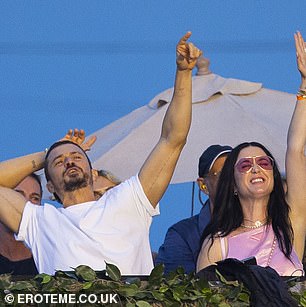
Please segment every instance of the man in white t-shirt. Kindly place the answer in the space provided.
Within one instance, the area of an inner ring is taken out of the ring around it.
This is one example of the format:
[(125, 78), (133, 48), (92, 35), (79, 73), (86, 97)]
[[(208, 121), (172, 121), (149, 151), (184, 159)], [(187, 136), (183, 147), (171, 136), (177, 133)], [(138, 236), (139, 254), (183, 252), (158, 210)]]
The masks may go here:
[[(90, 162), (78, 139), (84, 137), (83, 131), (72, 133), (64, 140), (52, 145), (45, 156), (45, 152), (37, 153), (0, 163), (0, 220), (16, 233), (17, 239), (25, 242), (30, 248), (39, 272), (52, 274), (57, 270), (69, 270), (84, 263), (96, 270), (105, 269), (105, 262), (116, 264), (124, 275), (148, 275), (152, 269), (153, 265), (149, 243), (149, 229), (153, 215), (158, 214), (157, 204), (163, 195), (171, 179), (176, 164), (187, 137), (191, 120), (191, 82), (192, 70), (201, 51), (192, 44), (187, 42), (191, 34), (187, 32), (177, 44), (177, 70), (173, 97), (165, 116), (160, 139), (144, 163), (138, 174), (105, 193), (100, 199), (96, 201), (93, 187), (92, 170)], [(48, 190), (56, 195), (61, 201), (63, 208), (56, 208), (47, 204), (42, 207), (35, 206), (11, 189), (18, 181), (29, 173), (41, 169), (44, 164)]]

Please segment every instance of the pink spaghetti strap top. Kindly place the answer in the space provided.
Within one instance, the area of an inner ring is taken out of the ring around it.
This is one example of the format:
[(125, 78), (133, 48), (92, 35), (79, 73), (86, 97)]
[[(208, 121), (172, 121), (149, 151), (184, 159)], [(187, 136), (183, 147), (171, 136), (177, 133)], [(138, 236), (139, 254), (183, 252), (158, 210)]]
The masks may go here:
[[(291, 257), (291, 261), (285, 257), (280, 249), (271, 225), (258, 228), (229, 237), (220, 237), (222, 256), (223, 259), (228, 258), (234, 258), (241, 260), (254, 256), (256, 258), (257, 264), (264, 267), (269, 266), (276, 270), (280, 276), (299, 276), (304, 275), (303, 266), (294, 249), (292, 250)], [(227, 240), (227, 251), (226, 248), (225, 240)]]

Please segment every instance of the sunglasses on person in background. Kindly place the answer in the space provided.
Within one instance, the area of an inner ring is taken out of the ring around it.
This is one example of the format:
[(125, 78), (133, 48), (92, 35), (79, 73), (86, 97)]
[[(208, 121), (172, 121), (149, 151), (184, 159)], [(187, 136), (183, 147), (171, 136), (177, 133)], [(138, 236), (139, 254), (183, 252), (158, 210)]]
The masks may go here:
[(246, 157), (239, 159), (235, 165), (235, 166), (240, 173), (246, 173), (250, 172), (255, 165), (255, 164), (264, 170), (272, 170), (273, 168), (274, 161), (271, 157), (267, 156), (255, 156), (251, 157)]

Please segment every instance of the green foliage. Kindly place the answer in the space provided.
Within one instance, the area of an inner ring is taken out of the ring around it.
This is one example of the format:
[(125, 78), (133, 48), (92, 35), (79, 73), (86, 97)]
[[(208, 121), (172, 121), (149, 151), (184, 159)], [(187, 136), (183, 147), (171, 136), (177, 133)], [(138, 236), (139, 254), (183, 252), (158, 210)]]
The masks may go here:
[(95, 280), (97, 276), (96, 277), (96, 272), (87, 266), (83, 265), (81, 265), (76, 268), (75, 269), (75, 273), (78, 278), (79, 279), (85, 281), (93, 281)]
[[(144, 281), (137, 278), (122, 278), (119, 269), (113, 264), (106, 263), (106, 274), (109, 279), (99, 279), (95, 271), (89, 267), (84, 265), (79, 266), (71, 272), (65, 272), (59, 271), (53, 276), (45, 274), (39, 274), (30, 280), (13, 280), (12, 276), (8, 274), (0, 275), (0, 306), (5, 306), (4, 299), (6, 294), (30, 293), (34, 294), (43, 293), (75, 293), (78, 295), (83, 294), (107, 294), (112, 293), (117, 295), (120, 301), (116, 306), (139, 307), (158, 306), (173, 307), (179, 306), (224, 307), (240, 307), (249, 306), (250, 293), (244, 286), (236, 281), (232, 282), (227, 281), (219, 272), (218, 274), (220, 282), (210, 283), (204, 280), (196, 278), (194, 274), (185, 274), (183, 269), (179, 268), (165, 277), (163, 265), (158, 265), (153, 269), (148, 279)], [(291, 294), (296, 299), (300, 306), (306, 307), (306, 291), (301, 290), (299, 291), (293, 290)], [(59, 306), (71, 306), (73, 305), (67, 303)], [(102, 306), (97, 304), (90, 304), (90, 306)], [(44, 304), (39, 304), (39, 306), (51, 306)], [(16, 306), (14, 302), (11, 306)], [(74, 306), (79, 306), (76, 302)], [(28, 306), (36, 306), (32, 304)]]
[(119, 281), (121, 277), (121, 275), (120, 270), (116, 266), (112, 264), (106, 263), (106, 270), (107, 274), (111, 279), (115, 281)]

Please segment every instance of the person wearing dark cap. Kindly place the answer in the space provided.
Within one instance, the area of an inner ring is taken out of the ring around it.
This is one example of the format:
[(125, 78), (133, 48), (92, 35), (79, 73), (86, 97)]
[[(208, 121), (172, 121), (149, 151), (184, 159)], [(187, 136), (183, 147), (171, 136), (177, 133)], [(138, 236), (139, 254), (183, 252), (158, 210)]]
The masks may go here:
[(229, 146), (215, 145), (210, 145), (203, 153), (199, 159), (198, 170), (199, 177), (197, 181), (200, 190), (209, 197), (205, 203), (204, 203), (200, 213), (194, 216), (180, 221), (170, 227), (166, 234), (164, 242), (159, 249), (155, 264), (163, 263), (165, 267), (165, 274), (175, 270), (178, 267), (183, 267), (187, 274), (196, 270), (197, 257), (200, 250), (200, 241), (202, 233), (209, 221), (211, 213), (213, 209), (216, 191), (219, 175), (222, 170), (223, 166), (228, 154), (233, 149)]

